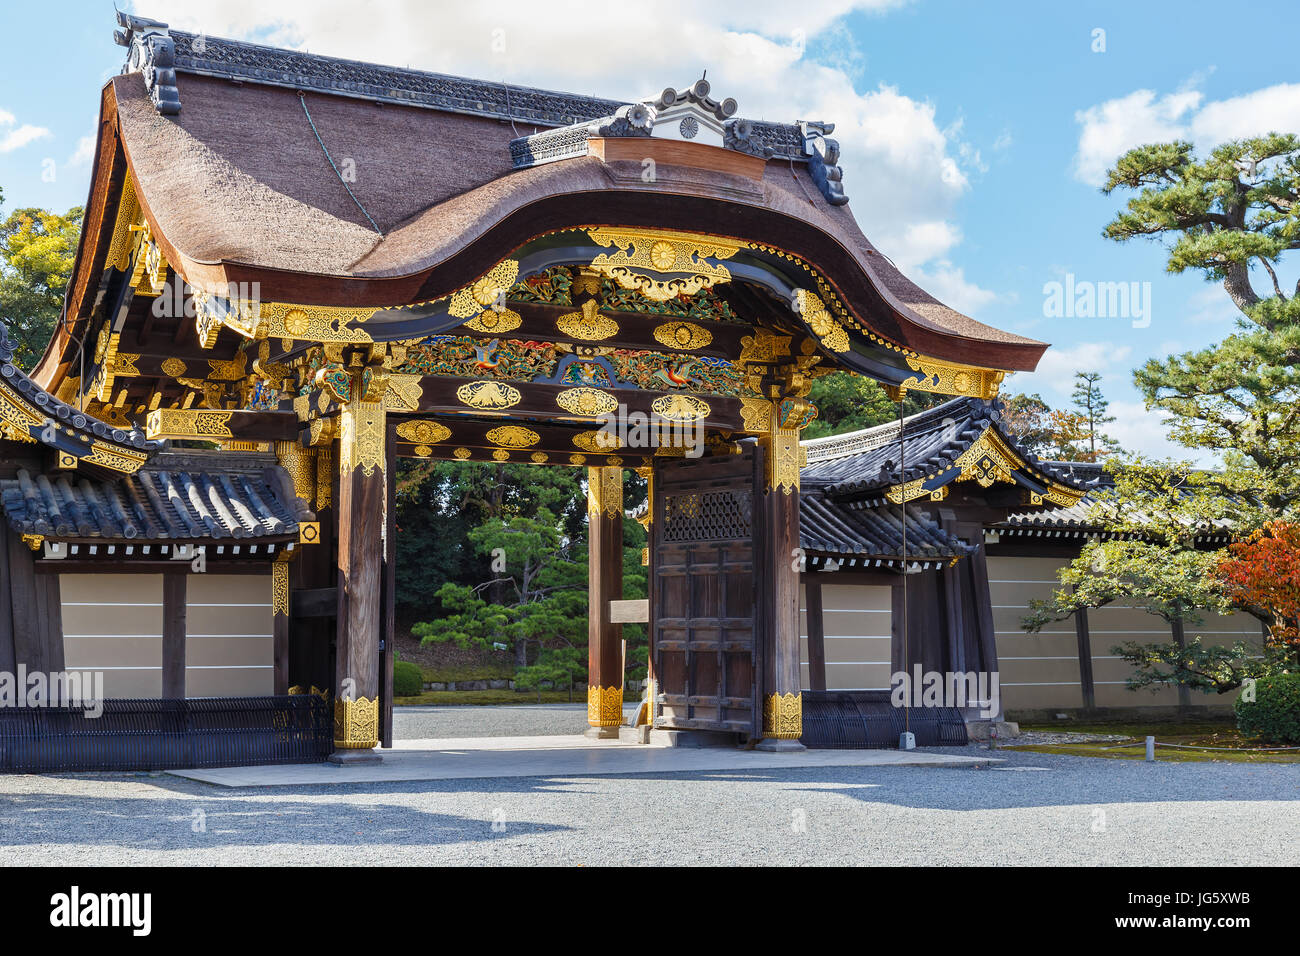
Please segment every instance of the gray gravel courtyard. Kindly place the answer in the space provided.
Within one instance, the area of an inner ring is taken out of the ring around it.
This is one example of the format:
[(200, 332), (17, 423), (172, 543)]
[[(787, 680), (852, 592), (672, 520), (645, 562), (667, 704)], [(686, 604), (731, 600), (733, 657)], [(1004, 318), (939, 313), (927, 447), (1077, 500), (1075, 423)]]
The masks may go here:
[[(160, 774), (80, 774), (0, 777), (0, 857), (6, 864), (185, 865), (328, 864), (878, 864), (1295, 865), (1300, 827), (1300, 765), (1158, 763), (1002, 752), (1004, 762), (991, 769), (843, 767), (566, 778), (511, 778), (321, 787), (226, 789)], [(396, 724), (402, 737), (471, 736), (471, 725), (523, 736), (531, 728), (567, 727), (580, 709), (558, 705), (544, 708), (423, 708), (399, 711)]]

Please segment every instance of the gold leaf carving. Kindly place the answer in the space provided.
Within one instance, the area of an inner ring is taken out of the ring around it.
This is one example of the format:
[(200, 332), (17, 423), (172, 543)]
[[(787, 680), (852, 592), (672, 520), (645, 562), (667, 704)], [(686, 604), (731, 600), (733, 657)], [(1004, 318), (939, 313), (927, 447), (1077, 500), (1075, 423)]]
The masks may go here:
[(580, 312), (569, 313), (559, 317), (556, 321), (557, 328), (563, 335), (580, 340), (596, 341), (605, 339), (618, 333), (619, 327), (615, 321), (599, 314), (596, 300), (589, 300), (583, 303)]
[(417, 420), (403, 422), (397, 426), (396, 433), (399, 437), (415, 443), (424, 444), (435, 444), (443, 441), (451, 436), (451, 430), (446, 426), (438, 422)]
[(520, 327), (522, 323), (522, 319), (518, 312), (507, 309), (498, 310), (488, 308), (464, 323), (465, 327), (482, 333), (498, 334), (512, 331)]
[(656, 340), (665, 346), (689, 350), (694, 350), (708, 346), (712, 341), (713, 337), (711, 332), (704, 328), (695, 324), (687, 322), (673, 322), (658, 326), (653, 333)]
[(615, 397), (603, 391), (592, 388), (570, 388), (556, 395), (556, 403), (562, 409), (572, 414), (592, 417), (613, 412), (618, 408), (618, 402)]
[(480, 381), (463, 385), (456, 391), (457, 399), (467, 406), (478, 409), (500, 409), (512, 407), (521, 401), (522, 395), (519, 390), (509, 385), (495, 381)]
[(530, 429), (521, 426), (507, 425), (492, 429), (486, 433), (487, 440), (493, 444), (509, 448), (524, 448), (534, 445), (540, 441), (540, 435)]
[(692, 396), (681, 394), (673, 394), (658, 398), (651, 403), (651, 410), (659, 417), (672, 422), (689, 422), (706, 418), (711, 410), (709, 404)]

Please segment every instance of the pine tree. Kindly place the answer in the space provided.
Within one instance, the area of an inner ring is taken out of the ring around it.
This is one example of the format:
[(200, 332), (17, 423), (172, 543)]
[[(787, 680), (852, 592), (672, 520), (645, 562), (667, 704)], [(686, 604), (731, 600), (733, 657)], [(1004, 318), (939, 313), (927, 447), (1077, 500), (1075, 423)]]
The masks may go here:
[(1103, 425), (1116, 421), (1115, 416), (1106, 414), (1110, 403), (1104, 397), (1099, 384), (1103, 375), (1094, 371), (1080, 371), (1075, 373), (1075, 383), (1071, 398), (1075, 409), (1084, 431), (1083, 439), (1088, 447), (1082, 460), (1096, 462), (1102, 457), (1116, 453), (1119, 449), (1118, 442), (1101, 431)]

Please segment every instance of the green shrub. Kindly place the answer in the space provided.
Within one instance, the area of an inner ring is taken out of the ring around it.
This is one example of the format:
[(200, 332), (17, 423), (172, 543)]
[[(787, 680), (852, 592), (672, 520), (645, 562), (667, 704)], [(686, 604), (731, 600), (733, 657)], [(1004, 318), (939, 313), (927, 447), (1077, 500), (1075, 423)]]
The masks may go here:
[(403, 661), (395, 661), (393, 667), (393, 691), (394, 697), (402, 697), (417, 696), (423, 692), (423, 679), (421, 670), (416, 664)]
[(1248, 702), (1239, 697), (1235, 704), (1238, 729), (1247, 736), (1259, 737), (1271, 743), (1300, 744), (1300, 673), (1284, 673), (1259, 678), (1256, 683), (1254, 702)]

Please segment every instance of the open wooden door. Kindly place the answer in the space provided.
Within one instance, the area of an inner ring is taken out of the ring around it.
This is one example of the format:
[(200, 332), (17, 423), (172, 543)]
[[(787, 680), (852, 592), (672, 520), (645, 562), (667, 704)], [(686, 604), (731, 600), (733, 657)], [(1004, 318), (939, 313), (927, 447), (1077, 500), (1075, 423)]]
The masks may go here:
[(675, 459), (655, 465), (652, 533), (651, 634), (654, 671), (659, 687), (656, 728), (734, 732), (758, 739), (762, 733), (761, 680), (762, 669), (756, 602), (760, 564), (756, 559), (759, 518), (755, 510), (761, 451), (751, 445), (742, 454), (715, 458)]

